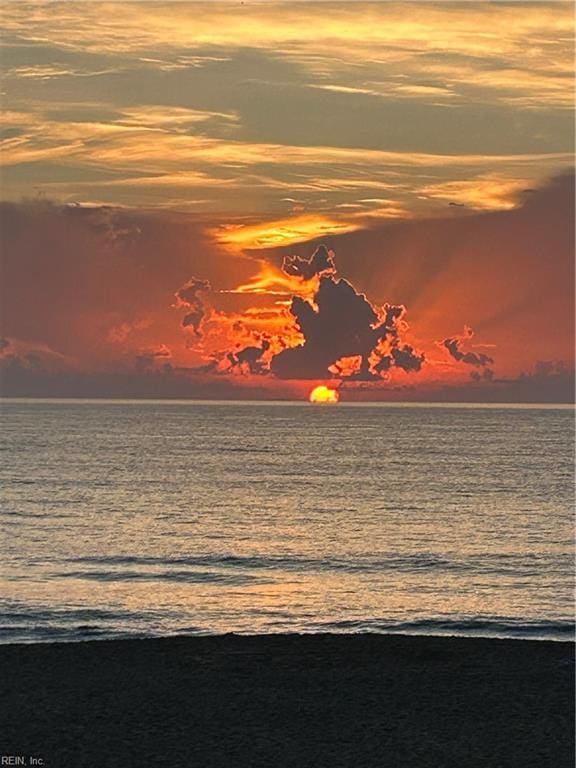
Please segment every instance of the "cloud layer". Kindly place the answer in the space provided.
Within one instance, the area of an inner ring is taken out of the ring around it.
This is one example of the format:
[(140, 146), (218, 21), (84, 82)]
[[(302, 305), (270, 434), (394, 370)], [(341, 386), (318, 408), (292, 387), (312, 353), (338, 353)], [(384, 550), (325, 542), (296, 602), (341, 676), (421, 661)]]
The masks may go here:
[(4, 194), (14, 200), (33, 189), (62, 201), (169, 207), (240, 217), (256, 213), (255, 221), (285, 217), (296, 209), (349, 223), (372, 218), (399, 218), (424, 211), (442, 212), (451, 204), (482, 210), (514, 207), (519, 193), (571, 164), (573, 152), (573, 44), (570, 3), (280, 3), (63, 3), (21, 2), (3, 4), (4, 118)]
[(3, 230), (2, 364), (9, 392), (71, 391), (198, 392), (291, 393), (317, 379), (341, 380), (351, 395), (451, 391), (455, 397), (502, 391), (507, 380), (521, 393), (561, 391), (573, 361), (573, 176), (561, 173), (573, 163), (573, 18), (569, 2), (543, 3), (47, 3), (26, 1), (2, 4), (3, 42), (2, 220)]
[(453, 387), (493, 387), (502, 394), (505, 381), (518, 381), (519, 391), (543, 391), (568, 379), (573, 363), (573, 177), (564, 176), (525, 196), (520, 209), (450, 218), (399, 222), (331, 237), (330, 249), (313, 242), (243, 254), (217, 243), (213, 221), (170, 213), (67, 206), (41, 201), (3, 205), (2, 363), (7, 391), (13, 394), (62, 386), (67, 392), (78, 384), (79, 392), (112, 391), (114, 381), (132, 382), (143, 376), (141, 392), (155, 382), (160, 392), (180, 392), (187, 380), (191, 392), (221, 391), (225, 380), (229, 391), (249, 395), (297, 392), (312, 379), (345, 381), (350, 391), (377, 392), (379, 397), (392, 397), (395, 391), (463, 394)]

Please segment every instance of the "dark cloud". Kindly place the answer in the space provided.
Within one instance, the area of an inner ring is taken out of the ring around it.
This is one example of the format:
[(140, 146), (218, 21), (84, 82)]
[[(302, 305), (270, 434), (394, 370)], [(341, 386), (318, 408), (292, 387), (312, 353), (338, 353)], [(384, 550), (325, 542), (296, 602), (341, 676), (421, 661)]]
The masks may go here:
[[(552, 358), (572, 360), (574, 352), (574, 192), (576, 187), (573, 173), (567, 171), (534, 191), (521, 195), (517, 207), (506, 210), (476, 212), (462, 211), (457, 216), (376, 221), (371, 228), (331, 236), (327, 245), (338, 253), (338, 269), (352, 284), (369, 287), (370, 297), (380, 301), (386, 299), (409, 306), (411, 325), (428, 340), (451, 338), (453, 330), (471, 323), (478, 336), (497, 344), (498, 374), (514, 377), (544, 354), (536, 345), (537, 339), (546, 339), (546, 355)], [(276, 264), (285, 253), (310, 254), (311, 243), (303, 243), (259, 253)], [(472, 352), (484, 352), (491, 356), (491, 350), (472, 348)]]
[(508, 391), (506, 400), (522, 402), (547, 403), (574, 403), (576, 394), (575, 383), (575, 372), (573, 364), (563, 360), (536, 361), (531, 371), (521, 373), (516, 379), (499, 380), (495, 378), (493, 383), (503, 391)]
[(483, 353), (479, 353), (467, 352), (461, 357), (461, 361), (467, 364), (478, 366), (483, 366), (494, 362), (493, 358)]
[(231, 352), (227, 354), (227, 359), (231, 366), (240, 368), (245, 367), (251, 374), (260, 374), (265, 372), (265, 368), (261, 357), (269, 350), (270, 346), (269, 340), (263, 338), (261, 346), (247, 346), (236, 352)]
[(441, 346), (445, 348), (453, 359), (459, 362), (485, 369), (483, 373), (473, 372), (472, 378), (476, 380), (483, 378), (490, 381), (492, 377), (492, 371), (484, 367), (494, 363), (494, 359), (484, 353), (466, 352), (462, 352), (461, 345), (474, 336), (471, 327), (465, 326), (463, 335), (459, 336), (453, 336), (445, 339), (441, 342)]
[(531, 370), (520, 374), (515, 380), (502, 382), (496, 381), (496, 383), (505, 384), (510, 391), (518, 391), (518, 401), (547, 402), (574, 403), (576, 398), (575, 370), (573, 365), (563, 360), (540, 360), (535, 363)]
[(129, 371), (106, 371), (48, 370), (41, 365), (34, 368), (20, 359), (0, 360), (0, 379), (3, 397), (137, 398), (218, 399), (263, 400), (294, 399), (294, 391), (288, 388), (265, 386), (266, 380), (261, 378), (262, 386), (255, 385), (252, 379), (243, 387), (243, 377), (217, 377), (206, 375), (198, 369), (178, 368), (168, 364)]
[[(411, 347), (399, 347), (399, 332), (401, 328), (401, 319), (405, 311), (403, 306), (385, 305), (380, 312), (345, 279), (336, 277), (333, 256), (324, 246), (320, 246), (310, 259), (294, 257), (283, 262), (291, 271), (306, 280), (320, 273), (319, 286), (312, 302), (296, 296), (292, 299), (291, 311), (298, 329), (304, 337), (304, 344), (282, 350), (272, 358), (270, 368), (275, 375), (284, 379), (306, 379), (325, 378), (331, 375), (330, 367), (335, 365), (339, 376), (346, 375), (337, 363), (341, 358), (360, 357), (360, 367), (350, 375), (357, 379), (375, 379), (380, 377), (380, 372), (394, 365), (408, 371), (419, 371), (424, 359), (423, 355), (417, 355)], [(386, 341), (390, 348), (390, 355), (385, 355), (379, 346)], [(379, 364), (383, 357), (387, 358), (386, 363)]]
[(191, 328), (197, 337), (201, 336), (201, 324), (205, 316), (206, 308), (199, 294), (210, 290), (211, 286), (207, 280), (192, 278), (176, 292), (176, 296), (180, 305), (185, 306), (188, 310), (182, 321), (182, 327)]
[(567, 364), (562, 371), (548, 376), (536, 375), (534, 371), (512, 378), (495, 378), (489, 374), (487, 378), (479, 371), (472, 371), (480, 377), (473, 383), (441, 384), (437, 382), (412, 384), (391, 384), (384, 387), (346, 387), (346, 400), (353, 401), (429, 402), (452, 403), (514, 403), (537, 404), (573, 404), (575, 400), (575, 388), (574, 371)]
[(317, 275), (331, 273), (335, 273), (334, 257), (334, 253), (330, 251), (324, 246), (320, 245), (314, 252), (309, 259), (295, 255), (289, 255), (285, 256), (282, 264), (282, 269), (288, 275), (300, 277), (306, 281)]
[(416, 372), (420, 371), (425, 359), (424, 353), (418, 354), (411, 345), (405, 344), (402, 346), (398, 345), (392, 347), (390, 354), (383, 355), (373, 366), (374, 370), (379, 373), (384, 373), (390, 370), (394, 365), (408, 372)]
[(392, 357), (396, 366), (408, 371), (419, 371), (421, 368), (424, 361), (424, 355), (416, 353), (412, 346), (406, 344), (403, 346), (394, 347), (391, 352)]
[(494, 371), (488, 368), (485, 368), (481, 371), (472, 371), (470, 375), (471, 379), (476, 382), (482, 382), (480, 381), (488, 382), (493, 381), (494, 377)]
[(532, 373), (528, 374), (522, 374), (523, 377), (529, 377), (540, 379), (552, 378), (558, 376), (562, 376), (566, 374), (569, 369), (567, 365), (564, 361), (553, 361), (549, 360), (545, 361), (540, 360), (536, 362)]

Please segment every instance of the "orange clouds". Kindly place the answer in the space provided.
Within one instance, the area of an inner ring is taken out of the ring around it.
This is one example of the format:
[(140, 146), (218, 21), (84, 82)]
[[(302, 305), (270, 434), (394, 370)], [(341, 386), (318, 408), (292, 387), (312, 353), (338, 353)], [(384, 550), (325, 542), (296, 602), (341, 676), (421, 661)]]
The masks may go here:
[[(276, 334), (271, 333), (273, 313), (268, 309), (262, 332), (250, 331), (253, 343), (243, 347), (237, 337), (247, 334), (248, 324), (244, 318), (234, 321), (230, 328), (235, 349), (208, 351), (214, 340), (204, 334), (205, 322), (196, 331), (202, 337), (202, 346), (215, 373), (271, 375), (281, 379), (301, 379), (337, 377), (365, 381), (376, 381), (390, 377), (389, 371), (397, 367), (409, 373), (421, 370), (425, 358), (402, 340), (408, 327), (404, 319), (405, 307), (387, 304), (376, 308), (345, 279), (338, 277), (333, 253), (320, 245), (309, 257), (285, 256), (282, 266), (283, 288), (295, 287), (288, 308), (284, 307), (277, 312), (276, 319), (282, 319), (286, 325)], [(195, 279), (189, 283), (195, 299), (199, 281)], [(218, 318), (217, 330), (221, 330), (225, 316)], [(267, 290), (263, 287), (253, 286), (256, 292)], [(268, 286), (267, 295), (275, 296)]]
[[(573, 22), (569, 4), (433, 3), (249, 3), (51, 3), (5, 3), (1, 10), (5, 33), (5, 120), (11, 128), (3, 142), (4, 194), (16, 200), (36, 186), (57, 199), (96, 203), (154, 206), (251, 216), (252, 226), (227, 234), (238, 247), (273, 247), (365, 225), (362, 217), (402, 218), (456, 201), (480, 210), (513, 207), (518, 189), (534, 186), (571, 163), (573, 143), (570, 110), (573, 100)], [(304, 216), (286, 219), (290, 197)], [(363, 202), (380, 197), (384, 189), (388, 199), (379, 206)]]
[[(531, 369), (537, 360), (573, 360), (574, 275), (573, 270), (573, 178), (567, 176), (559, 178), (543, 189), (525, 193), (522, 207), (505, 212), (462, 215), (452, 219), (400, 222), (344, 235), (330, 240), (338, 252), (339, 269), (356, 285), (366, 287), (370, 300), (377, 304), (387, 299), (407, 304), (410, 320), (408, 343), (426, 353), (426, 365), (419, 376), (441, 380), (469, 378), (470, 370), (435, 345), (469, 323), (476, 333), (465, 351), (495, 358), (495, 377), (510, 377)], [(297, 246), (282, 252), (306, 255), (306, 248)]]
[(359, 225), (316, 214), (306, 214), (260, 224), (240, 224), (215, 231), (215, 235), (220, 242), (233, 247), (247, 249), (254, 249), (271, 248), (290, 245), (325, 236), (345, 233), (357, 229)]
[[(213, 240), (217, 222), (163, 214), (63, 206), (40, 202), (4, 206), (4, 268), (3, 363), (12, 392), (40, 392), (42, 387), (63, 387), (68, 392), (111, 392), (122, 379), (125, 395), (153, 390), (185, 396), (184, 392), (234, 396), (229, 387), (241, 387), (242, 396), (307, 396), (310, 386), (296, 380), (343, 380), (351, 397), (381, 397), (420, 396), (472, 398), (474, 392), (494, 398), (539, 391), (539, 397), (565, 397), (573, 351), (573, 270), (571, 229), (573, 183), (567, 176), (526, 195), (520, 208), (496, 213), (468, 214), (456, 218), (405, 221), (332, 236), (340, 278), (335, 274), (332, 254), (307, 243), (255, 252), (228, 250)], [(461, 340), (452, 334), (469, 323), (476, 333)], [(182, 328), (182, 320), (192, 313), (194, 321)], [(174, 293), (178, 291), (181, 307), (175, 306)]]

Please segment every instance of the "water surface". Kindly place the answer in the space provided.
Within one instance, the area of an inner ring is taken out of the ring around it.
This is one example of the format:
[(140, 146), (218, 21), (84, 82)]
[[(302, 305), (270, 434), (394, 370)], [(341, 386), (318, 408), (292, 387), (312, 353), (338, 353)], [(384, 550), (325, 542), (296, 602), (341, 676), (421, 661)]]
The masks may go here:
[(0, 608), (0, 638), (6, 642), (181, 633), (363, 631), (468, 634), (564, 639), (570, 635), (573, 616), (573, 410), (569, 408), (273, 404), (251, 403), (80, 401), (3, 401), (0, 533), (3, 551)]

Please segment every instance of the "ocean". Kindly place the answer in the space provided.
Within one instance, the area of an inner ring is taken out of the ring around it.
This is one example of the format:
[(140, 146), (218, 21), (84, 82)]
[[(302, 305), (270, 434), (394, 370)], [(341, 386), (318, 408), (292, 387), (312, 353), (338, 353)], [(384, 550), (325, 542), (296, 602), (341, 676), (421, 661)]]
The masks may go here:
[(574, 410), (570, 407), (194, 402), (156, 401), (44, 401), (6, 400), (2, 402), (0, 531), (2, 554), (0, 601), (0, 642), (63, 642), (102, 638), (163, 636), (176, 634), (366, 632), (464, 635), (565, 640), (573, 637)]

